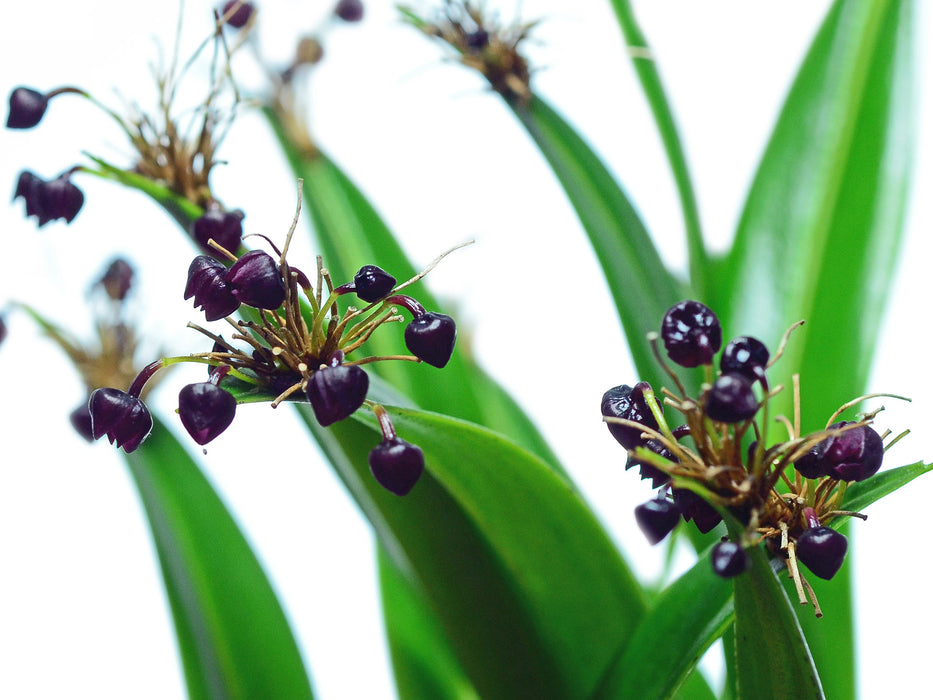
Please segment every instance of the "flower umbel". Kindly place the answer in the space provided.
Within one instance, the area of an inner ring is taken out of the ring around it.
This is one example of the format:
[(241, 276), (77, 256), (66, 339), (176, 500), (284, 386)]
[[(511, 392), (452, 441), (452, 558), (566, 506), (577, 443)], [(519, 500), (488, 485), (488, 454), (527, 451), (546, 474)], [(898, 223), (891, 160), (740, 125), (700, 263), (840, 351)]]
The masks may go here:
[[(824, 430), (801, 436), (798, 378), (794, 376), (795, 422), (777, 417), (787, 430), (787, 438), (776, 442), (769, 434), (768, 404), (784, 387), (769, 388), (766, 371), (780, 357), (791, 333), (802, 321), (789, 329), (773, 357), (761, 341), (744, 335), (727, 344), (720, 361), (721, 373), (713, 378), (714, 357), (721, 345), (720, 323), (711, 310), (696, 301), (684, 301), (669, 309), (659, 333), (648, 334), (656, 358), (673, 380), (678, 393), (663, 388), (658, 396), (646, 382), (609, 389), (602, 399), (602, 413), (612, 435), (628, 450), (628, 465), (640, 464), (643, 478), (652, 477), (659, 496), (636, 509), (636, 519), (652, 543), (660, 541), (673, 527), (670, 519), (692, 521), (701, 532), (709, 532), (725, 517), (743, 530), (715, 546), (713, 554), (714, 571), (725, 578), (742, 574), (747, 565), (744, 549), (764, 543), (773, 554), (785, 559), (802, 603), (812, 600), (817, 616), (822, 615), (814, 593), (797, 566), (798, 560), (819, 578), (830, 579), (842, 565), (847, 547), (846, 538), (827, 525), (845, 516), (865, 517), (841, 509), (848, 482), (867, 479), (880, 469), (888, 432), (880, 436), (871, 425), (880, 408), (850, 421), (834, 422), (842, 413), (865, 399), (883, 396), (876, 393), (850, 401), (831, 416)], [(688, 395), (681, 380), (662, 359), (658, 340), (662, 340), (671, 359), (685, 367), (704, 366), (707, 380), (695, 398)], [(665, 418), (664, 406), (680, 414), (685, 424), (672, 429)]]

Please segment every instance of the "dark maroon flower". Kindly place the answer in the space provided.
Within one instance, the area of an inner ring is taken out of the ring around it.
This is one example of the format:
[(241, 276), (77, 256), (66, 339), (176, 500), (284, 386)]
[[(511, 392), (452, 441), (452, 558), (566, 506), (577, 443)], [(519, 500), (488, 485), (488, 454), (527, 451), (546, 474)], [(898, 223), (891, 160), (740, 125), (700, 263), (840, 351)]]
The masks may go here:
[(751, 381), (742, 374), (722, 374), (714, 383), (706, 397), (705, 410), (706, 415), (713, 420), (725, 423), (736, 423), (753, 417), (758, 409), (758, 402), (753, 390)]
[(275, 310), (284, 302), (286, 293), (280, 270), (274, 258), (266, 252), (259, 250), (252, 250), (239, 257), (227, 272), (226, 280), (234, 296), (242, 303), (255, 308), (270, 310)]
[(41, 120), (45, 113), (48, 103), (48, 97), (42, 93), (28, 87), (17, 87), (11, 92), (9, 100), (9, 112), (6, 127), (13, 129), (27, 129), (36, 126)]
[(770, 356), (768, 349), (761, 341), (749, 336), (741, 336), (732, 340), (725, 346), (720, 361), (720, 369), (723, 374), (736, 373), (742, 374), (752, 381), (762, 378)]
[(134, 451), (149, 434), (153, 426), (152, 417), (141, 399), (119, 390), (111, 388), (102, 388), (94, 391), (90, 396), (88, 404), (92, 422), (92, 435), (95, 440), (106, 435), (110, 442), (128, 453)]
[(692, 367), (711, 364), (713, 356), (721, 347), (722, 333), (718, 318), (709, 308), (697, 301), (687, 300), (677, 303), (667, 311), (662, 321), (660, 334), (669, 357), (674, 362), (684, 367)]
[(449, 316), (435, 312), (425, 312), (412, 320), (406, 328), (404, 334), (406, 346), (411, 353), (426, 363), (439, 368), (443, 368), (451, 358), (456, 339), (456, 326), (454, 320)]
[[(862, 424), (838, 435), (827, 438), (813, 447), (800, 459), (795, 462), (795, 467), (806, 478), (816, 478), (827, 476), (844, 481), (861, 481), (873, 475), (879, 470), (883, 460), (884, 448), (881, 437), (871, 426)], [(853, 422), (841, 421), (831, 425), (828, 429), (838, 429), (856, 424)]]
[(379, 484), (396, 495), (403, 496), (410, 492), (421, 476), (424, 470), (424, 456), (420, 448), (397, 437), (385, 438), (384, 440), (370, 451), (368, 459), (372, 474)]
[(98, 282), (103, 288), (110, 299), (116, 301), (123, 301), (131, 288), (135, 274), (133, 267), (124, 258), (115, 258), (110, 264)]
[(844, 535), (826, 526), (810, 527), (797, 538), (796, 552), (797, 558), (804, 563), (813, 574), (825, 580), (831, 579), (843, 564), (847, 550), (847, 540)]
[(88, 442), (93, 442), (94, 438), (92, 426), (92, 419), (87, 400), (72, 411), (69, 417), (72, 426), (76, 432)]
[(205, 313), (205, 318), (209, 321), (217, 320), (233, 313), (239, 306), (240, 302), (233, 294), (226, 280), (227, 270), (221, 263), (207, 255), (200, 255), (195, 258), (189, 266), (187, 283), (184, 293), (184, 299), (194, 298), (194, 305), (201, 308)]
[(334, 9), (334, 13), (337, 17), (346, 22), (357, 22), (362, 20), (364, 13), (364, 6), (361, 0), (339, 0)]
[(396, 278), (375, 265), (364, 265), (354, 276), (353, 288), (357, 296), (364, 301), (371, 303), (377, 301), (392, 291), (396, 283)]
[(0, 313), (0, 344), (2, 344), (6, 337), (8, 331), (4, 316)]
[[(636, 422), (655, 431), (659, 429), (658, 423), (651, 411), (644, 396), (643, 392), (652, 388), (647, 382), (638, 382), (634, 388), (627, 385), (620, 385), (605, 392), (602, 398), (601, 409), (603, 417), (614, 417)], [(642, 431), (637, 428), (610, 422), (605, 423), (610, 432), (619, 443), (628, 450), (632, 450), (636, 447), (645, 444), (645, 440), (641, 436)], [(660, 409), (660, 402), (655, 398), (656, 403)]]
[(19, 176), (13, 200), (21, 197), (25, 200), (27, 216), (37, 216), (39, 228), (55, 219), (63, 219), (70, 224), (84, 204), (84, 195), (70, 180), (70, 172), (65, 173), (54, 179), (46, 181), (29, 171), (22, 171)]
[(227, 211), (222, 211), (218, 208), (211, 208), (192, 223), (190, 231), (193, 237), (201, 247), (209, 254), (215, 257), (219, 254), (217, 250), (208, 245), (208, 241), (212, 239), (223, 248), (234, 253), (239, 249), (243, 233), (242, 222), (244, 215), (241, 210)]
[(239, 0), (230, 0), (223, 5), (221, 12), (221, 17), (226, 19), (226, 24), (237, 29), (241, 29), (248, 23), (252, 16), (255, 8), (252, 3)]
[(717, 510), (699, 495), (688, 489), (673, 489), (672, 493), (675, 504), (686, 521), (693, 521), (698, 530), (704, 534), (712, 530), (721, 520), (721, 516)]
[(748, 567), (749, 563), (747, 555), (743, 547), (737, 543), (729, 541), (722, 541), (713, 546), (711, 553), (711, 561), (714, 572), (722, 578), (731, 578), (744, 572)]
[(306, 392), (316, 418), (320, 425), (325, 427), (348, 417), (361, 407), (368, 391), (369, 379), (365, 371), (359, 365), (341, 365), (323, 367), (313, 372), (306, 387)]
[(674, 528), (680, 520), (681, 515), (674, 503), (663, 498), (656, 498), (635, 507), (635, 518), (639, 527), (651, 544), (656, 544), (665, 538)]
[(190, 384), (182, 388), (179, 394), (179, 404), (178, 411), (182, 424), (198, 445), (205, 445), (221, 434), (232, 422), (235, 416), (237, 403), (233, 395), (211, 382), (203, 382)]
[[(650, 462), (640, 459), (636, 456), (629, 454), (626, 461), (625, 469), (627, 470), (635, 466), (639, 466), (639, 472), (641, 479), (652, 479), (652, 488), (657, 488), (670, 481), (670, 476)], [(651, 451), (672, 462), (678, 461), (672, 453), (659, 442), (653, 439), (649, 439), (638, 447), (644, 447)]]

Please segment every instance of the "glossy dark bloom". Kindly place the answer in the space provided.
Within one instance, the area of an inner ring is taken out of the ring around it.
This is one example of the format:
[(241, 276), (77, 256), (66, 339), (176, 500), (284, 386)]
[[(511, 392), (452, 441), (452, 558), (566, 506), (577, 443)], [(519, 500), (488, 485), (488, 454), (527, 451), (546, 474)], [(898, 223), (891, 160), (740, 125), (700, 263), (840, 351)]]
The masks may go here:
[[(658, 430), (658, 423), (651, 411), (644, 396), (643, 392), (652, 388), (647, 382), (638, 382), (634, 388), (627, 385), (620, 385), (605, 392), (601, 402), (601, 412), (604, 417), (614, 417), (636, 422), (653, 430)], [(641, 436), (642, 431), (637, 428), (610, 422), (605, 423), (610, 432), (619, 443), (628, 450), (632, 450), (636, 447), (645, 444), (645, 440)], [(655, 398), (658, 408), (661, 404)]]
[(758, 409), (758, 402), (748, 378), (741, 374), (722, 374), (714, 383), (706, 397), (705, 412), (708, 417), (714, 420), (725, 423), (734, 423), (749, 419), (754, 416)]
[(674, 528), (680, 520), (681, 515), (674, 503), (662, 498), (656, 498), (635, 507), (635, 518), (639, 527), (651, 544), (656, 544), (664, 539)]
[(251, 250), (238, 258), (227, 272), (226, 280), (234, 296), (242, 303), (255, 308), (270, 310), (276, 310), (285, 300), (286, 292), (281, 273), (274, 258), (266, 252), (259, 250)]
[(252, 3), (239, 0), (230, 0), (223, 5), (221, 12), (221, 16), (227, 18), (226, 23), (230, 26), (237, 29), (241, 29), (248, 23), (252, 16), (255, 9)]
[(205, 445), (221, 434), (232, 422), (235, 416), (237, 404), (236, 400), (230, 393), (211, 382), (187, 384), (179, 393), (179, 402), (178, 411), (182, 424), (198, 445)]
[[(652, 488), (657, 488), (670, 481), (670, 476), (654, 465), (647, 461), (640, 459), (636, 456), (629, 454), (626, 461), (625, 469), (627, 470), (635, 466), (639, 466), (639, 472), (641, 479), (652, 479)], [(639, 446), (644, 447), (671, 462), (676, 462), (677, 460), (673, 454), (657, 440), (649, 439)]]
[(149, 434), (153, 426), (152, 417), (141, 399), (119, 390), (111, 388), (102, 388), (94, 391), (90, 396), (88, 404), (91, 417), (92, 435), (95, 440), (106, 435), (110, 442), (128, 453), (136, 450)]
[(354, 276), (353, 288), (357, 296), (364, 301), (371, 303), (377, 301), (392, 291), (396, 283), (396, 278), (375, 265), (364, 265)]
[(720, 349), (722, 341), (722, 331), (718, 318), (708, 307), (697, 301), (688, 300), (677, 303), (668, 310), (662, 320), (660, 335), (668, 355), (672, 361), (683, 367), (692, 367), (711, 364), (714, 354)]
[(205, 318), (209, 321), (217, 320), (233, 313), (239, 306), (240, 302), (234, 295), (226, 279), (227, 270), (221, 263), (207, 255), (200, 255), (195, 258), (189, 266), (187, 283), (184, 293), (184, 299), (194, 298), (194, 305), (201, 308), (205, 313)]
[(454, 320), (449, 316), (435, 312), (425, 312), (412, 320), (406, 328), (404, 334), (406, 346), (411, 353), (426, 363), (439, 368), (443, 368), (451, 358), (456, 339), (456, 326)]
[(81, 190), (70, 181), (70, 173), (66, 173), (54, 179), (46, 181), (29, 171), (22, 171), (19, 176), (13, 200), (22, 197), (25, 202), (27, 216), (37, 216), (39, 228), (56, 219), (64, 219), (68, 224), (76, 217), (84, 202), (84, 196)]
[(307, 384), (306, 392), (318, 423), (325, 427), (348, 417), (361, 407), (368, 391), (369, 381), (367, 373), (358, 365), (338, 365), (325, 366), (313, 372)]
[(364, 13), (364, 6), (362, 0), (339, 0), (334, 9), (334, 15), (346, 22), (357, 22), (362, 20)]
[(211, 255), (217, 256), (218, 251), (207, 244), (212, 239), (218, 244), (234, 254), (239, 249), (243, 233), (242, 222), (244, 215), (241, 210), (227, 211), (222, 211), (218, 208), (214, 208), (207, 211), (192, 223), (190, 233), (204, 251)]
[[(797, 469), (805, 478), (816, 478), (827, 476), (844, 481), (861, 481), (873, 475), (879, 470), (883, 460), (884, 448), (881, 437), (871, 426), (863, 424), (835, 436), (830, 437), (817, 444), (805, 455), (794, 464)], [(837, 429), (853, 425), (854, 422), (841, 421), (831, 425), (828, 429)]]
[(720, 369), (723, 374), (734, 373), (742, 374), (752, 381), (761, 377), (770, 358), (770, 354), (767, 348), (762, 342), (751, 336), (741, 336), (732, 340), (725, 346), (720, 361)]
[(797, 538), (796, 552), (797, 558), (804, 563), (813, 574), (825, 580), (831, 579), (843, 564), (847, 551), (848, 544), (845, 536), (838, 532), (826, 526), (810, 527)]
[(711, 561), (714, 572), (724, 578), (731, 578), (744, 572), (748, 567), (749, 563), (747, 555), (743, 547), (737, 543), (729, 541), (722, 541), (713, 546), (711, 553)]
[(7, 128), (16, 129), (27, 129), (36, 126), (41, 120), (44, 115), (48, 105), (48, 97), (42, 93), (28, 87), (17, 87), (11, 92), (9, 100), (9, 112), (6, 124)]
[(71, 425), (78, 434), (88, 442), (93, 442), (94, 438), (92, 424), (92, 419), (87, 400), (72, 411), (69, 417)]
[(115, 258), (110, 264), (98, 283), (103, 288), (110, 299), (116, 301), (123, 301), (131, 288), (135, 274), (133, 267), (123, 258)]
[(705, 500), (694, 492), (688, 489), (673, 489), (672, 493), (675, 504), (686, 521), (693, 521), (698, 530), (704, 534), (712, 530), (723, 519), (716, 509)]
[(396, 495), (403, 496), (410, 492), (421, 476), (424, 470), (424, 456), (422, 451), (419, 447), (397, 437), (391, 437), (384, 440), (370, 451), (368, 459), (372, 474), (379, 484)]

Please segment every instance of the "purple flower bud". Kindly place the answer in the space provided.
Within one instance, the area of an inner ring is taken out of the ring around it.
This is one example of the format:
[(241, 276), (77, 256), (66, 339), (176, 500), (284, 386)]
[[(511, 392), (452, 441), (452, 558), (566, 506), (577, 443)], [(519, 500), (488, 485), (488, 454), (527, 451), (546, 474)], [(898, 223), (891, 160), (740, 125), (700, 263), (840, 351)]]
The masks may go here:
[(25, 200), (27, 216), (37, 216), (39, 228), (55, 219), (63, 219), (70, 224), (84, 204), (84, 195), (70, 180), (70, 173), (66, 173), (52, 180), (45, 181), (29, 171), (22, 171), (19, 176), (14, 199), (21, 197)]
[(125, 392), (110, 387), (94, 390), (90, 396), (88, 405), (91, 416), (92, 435), (95, 440), (106, 435), (110, 442), (128, 453), (137, 449), (153, 428), (153, 420), (147, 408), (140, 399)]
[(361, 0), (339, 0), (334, 9), (334, 15), (346, 22), (358, 22), (362, 20), (364, 13), (364, 7)]
[(226, 17), (226, 24), (234, 28), (239, 29), (243, 28), (249, 21), (253, 14), (255, 9), (252, 3), (239, 0), (230, 0), (223, 5), (221, 12), (221, 18)]
[(205, 252), (215, 257), (219, 254), (217, 250), (208, 245), (208, 241), (212, 239), (219, 245), (232, 253), (236, 253), (240, 246), (243, 232), (242, 223), (244, 216), (242, 210), (222, 211), (218, 208), (211, 208), (192, 223), (190, 233)]
[(718, 318), (709, 308), (697, 301), (687, 300), (677, 303), (667, 311), (662, 321), (660, 334), (669, 357), (674, 362), (683, 367), (692, 367), (711, 364), (713, 356), (721, 347), (722, 333)]
[(178, 411), (182, 424), (198, 445), (205, 445), (221, 434), (234, 420), (237, 404), (236, 399), (229, 392), (210, 382), (190, 384), (182, 388), (179, 394), (179, 404)]
[(364, 301), (371, 303), (376, 301), (387, 295), (394, 288), (396, 281), (394, 277), (375, 265), (364, 265), (354, 276), (353, 288), (357, 296)]
[(111, 300), (118, 301), (123, 301), (131, 288), (135, 274), (132, 266), (124, 258), (115, 258), (110, 264), (105, 272), (98, 282), (104, 289), (107, 295)]
[(635, 518), (638, 526), (652, 545), (661, 541), (674, 529), (681, 517), (680, 512), (672, 502), (662, 498), (656, 498), (635, 507)]
[(714, 572), (719, 576), (725, 578), (731, 578), (744, 572), (748, 567), (749, 563), (747, 555), (743, 547), (737, 543), (729, 541), (722, 541), (713, 546), (711, 553), (711, 561)]
[(92, 419), (87, 400), (72, 411), (69, 417), (72, 426), (76, 432), (88, 442), (93, 442), (94, 438), (92, 426)]
[(751, 381), (745, 376), (741, 374), (722, 374), (714, 383), (706, 397), (705, 410), (706, 415), (713, 420), (725, 423), (736, 423), (753, 417), (758, 409), (758, 402), (753, 390)]
[(339, 365), (323, 367), (313, 372), (306, 387), (306, 393), (311, 404), (316, 418), (320, 425), (325, 427), (348, 417), (361, 407), (368, 391), (369, 379), (365, 371), (359, 365)]
[(280, 270), (272, 256), (260, 250), (252, 250), (240, 257), (227, 272), (226, 280), (234, 296), (242, 303), (255, 308), (270, 310), (275, 310), (284, 302), (286, 293)]
[(797, 558), (804, 563), (813, 574), (825, 580), (831, 579), (843, 564), (847, 551), (847, 540), (844, 535), (826, 526), (810, 527), (798, 537), (796, 547)]
[(403, 496), (410, 492), (421, 476), (424, 470), (424, 456), (420, 448), (397, 437), (385, 439), (370, 451), (368, 459), (372, 474), (379, 484), (396, 495)]
[[(654, 465), (647, 461), (643, 461), (630, 453), (626, 460), (625, 469), (627, 470), (635, 466), (639, 466), (639, 473), (642, 480), (651, 479), (652, 483), (652, 488), (657, 488), (669, 482), (670, 476)], [(642, 444), (637, 445), (646, 448), (671, 462), (678, 461), (673, 454), (658, 441), (653, 439), (649, 439)]]
[(435, 312), (425, 312), (412, 320), (406, 328), (404, 334), (406, 346), (411, 353), (423, 361), (436, 367), (443, 368), (451, 358), (456, 339), (456, 326), (454, 320), (449, 316)]
[(721, 516), (717, 510), (699, 495), (688, 489), (671, 489), (675, 504), (686, 522), (692, 520), (699, 531), (704, 534), (712, 530), (721, 520)]
[(11, 92), (9, 100), (9, 112), (6, 127), (13, 129), (27, 129), (36, 126), (41, 120), (45, 113), (48, 103), (47, 96), (33, 89), (25, 87), (17, 87)]
[[(881, 468), (884, 452), (883, 440), (871, 426), (863, 425), (825, 439), (810, 449), (806, 454), (794, 464), (797, 469), (805, 478), (816, 478), (827, 476), (844, 481), (861, 481), (873, 475)], [(852, 425), (854, 422), (841, 421), (833, 424), (827, 429), (837, 429)]]
[(226, 279), (227, 270), (221, 263), (206, 255), (200, 255), (195, 258), (189, 266), (187, 283), (184, 294), (184, 299), (194, 298), (194, 305), (201, 308), (205, 312), (205, 316), (208, 321), (214, 321), (229, 315), (236, 311), (240, 303), (234, 296)]
[(724, 349), (720, 361), (720, 369), (723, 374), (738, 373), (746, 376), (749, 380), (754, 381), (762, 376), (770, 356), (768, 349), (762, 342), (751, 336), (740, 336), (730, 341)]
[[(647, 382), (640, 382), (633, 388), (626, 385), (617, 386), (605, 392), (602, 398), (601, 409), (603, 417), (613, 417), (633, 421), (653, 430), (657, 431), (659, 426), (646, 401), (643, 392), (652, 389)], [(606, 422), (609, 431), (620, 444), (628, 450), (632, 450), (636, 447), (645, 444), (645, 440), (641, 436), (642, 431), (640, 429), (616, 423)], [(660, 409), (660, 402), (655, 398), (656, 403)]]

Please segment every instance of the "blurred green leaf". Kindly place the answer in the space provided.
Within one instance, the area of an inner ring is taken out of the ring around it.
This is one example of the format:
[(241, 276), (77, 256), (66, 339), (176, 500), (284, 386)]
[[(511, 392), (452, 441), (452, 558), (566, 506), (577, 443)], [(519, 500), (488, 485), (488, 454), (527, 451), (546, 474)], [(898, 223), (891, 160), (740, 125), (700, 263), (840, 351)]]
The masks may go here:
[(378, 553), (380, 585), (386, 630), (392, 661), (398, 696), (406, 700), (478, 700), (479, 696), (460, 666), (434, 612), (428, 609), (428, 603), (414, 582), (408, 580), (380, 546)]
[(856, 512), (860, 512), (873, 503), (901, 488), (916, 478), (933, 470), (933, 463), (925, 464), (921, 462), (882, 471), (863, 481), (849, 484), (845, 493), (841, 509)]
[(425, 450), (426, 472), (413, 491), (401, 500), (378, 485), (369, 472), (366, 454), (379, 440), (374, 417), (368, 414), (320, 430), (307, 410), (300, 411), (375, 529), (383, 545), (403, 574), (418, 582), (479, 695), (484, 698), (546, 697), (585, 697), (591, 694), (615, 651), (629, 638), (645, 609), (643, 593), (591, 511), (561, 476), (538, 458), (511, 441), (484, 428), (452, 418), (424, 412), (391, 408), (390, 413), (400, 436)]
[(650, 608), (601, 683), (595, 698), (634, 698), (649, 700), (676, 697), (713, 697), (705, 683), (690, 687), (682, 686), (704, 653), (733, 622), (732, 586), (729, 582), (713, 573), (708, 550), (692, 568), (668, 586), (653, 600)]
[(635, 208), (597, 155), (563, 118), (540, 97), (533, 96), (526, 106), (513, 100), (507, 102), (546, 158), (565, 191), (584, 228), (605, 275), (640, 378), (656, 387), (662, 384), (662, 373), (645, 339), (647, 332), (658, 330), (663, 315), (670, 306), (683, 298), (685, 291), (664, 265)]
[(124, 457), (143, 503), (159, 558), (179, 644), (190, 699), (251, 700), (258, 698), (304, 699), (313, 697), (310, 683), (290, 627), (269, 582), (240, 529), (207, 479), (164, 424), (156, 419), (152, 434), (138, 449)]
[(612, 0), (612, 5), (629, 49), (633, 65), (651, 109), (669, 161), (679, 196), (685, 225), (687, 246), (690, 263), (690, 283), (696, 298), (706, 298), (707, 278), (711, 271), (707, 252), (704, 244), (701, 223), (688, 166), (670, 104), (665, 93), (656, 61), (628, 0)]

